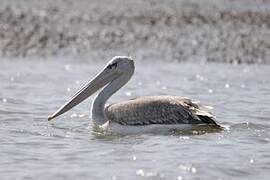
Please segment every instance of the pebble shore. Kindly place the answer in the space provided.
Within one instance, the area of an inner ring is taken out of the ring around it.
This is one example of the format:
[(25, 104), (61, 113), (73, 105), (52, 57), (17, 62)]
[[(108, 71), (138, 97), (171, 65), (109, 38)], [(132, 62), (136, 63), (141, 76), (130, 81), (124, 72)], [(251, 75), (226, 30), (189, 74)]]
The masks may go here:
[(147, 1), (141, 0), (118, 0), (114, 1), (104, 0), (76, 0), (49, 0), (45, 1), (33, 0), (19, 0), (7, 1), (0, 1), (0, 57), (27, 57), (38, 56), (45, 57), (57, 55), (74, 56), (87, 56), (103, 58), (107, 59), (115, 55), (129, 55), (139, 60), (155, 59), (165, 61), (223, 62), (230, 63), (270, 63), (270, 1), (259, 0), (255, 1), (247, 0), (218, 0), (213, 2), (209, 0), (193, 0), (189, 1), (179, 0), (170, 0), (166, 1), (156, 0)]

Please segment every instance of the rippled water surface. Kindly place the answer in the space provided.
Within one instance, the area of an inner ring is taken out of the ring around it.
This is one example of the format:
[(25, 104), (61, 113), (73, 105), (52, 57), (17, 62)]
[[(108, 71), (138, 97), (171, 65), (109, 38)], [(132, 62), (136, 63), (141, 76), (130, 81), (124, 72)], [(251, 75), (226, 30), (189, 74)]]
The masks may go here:
[(226, 127), (226, 130), (220, 132), (204, 133), (193, 132), (168, 135), (154, 134), (147, 134), (127, 136), (117, 136), (101, 135), (92, 131), (88, 116), (92, 97), (69, 112), (49, 123), (46, 121), (46, 117), (60, 106), (88, 80), (98, 72), (104, 63), (97, 63), (93, 61), (64, 60), (55, 59), (51, 60), (1, 60), (0, 73), (0, 169), (1, 179), (124, 179), (173, 179), (177, 180), (194, 179), (269, 179), (270, 171), (270, 109), (270, 66), (244, 65), (239, 66), (220, 64), (167, 64), (160, 62), (136, 63), (136, 71), (131, 81), (122, 89), (110, 99), (110, 103), (144, 95), (152, 95), (169, 94), (187, 96), (195, 100), (199, 100), (204, 104), (213, 106), (219, 123)]

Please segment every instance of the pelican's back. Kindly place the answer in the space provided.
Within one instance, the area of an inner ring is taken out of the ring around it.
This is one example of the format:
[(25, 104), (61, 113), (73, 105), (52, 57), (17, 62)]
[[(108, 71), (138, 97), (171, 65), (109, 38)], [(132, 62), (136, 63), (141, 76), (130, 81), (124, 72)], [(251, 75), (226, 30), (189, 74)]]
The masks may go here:
[(107, 117), (110, 121), (118, 123), (122, 125), (139, 125), (162, 124), (217, 124), (214, 120), (213, 115), (209, 112), (207, 108), (199, 104), (193, 102), (187, 98), (176, 96), (146, 96), (110, 105), (105, 109), (105, 113)]

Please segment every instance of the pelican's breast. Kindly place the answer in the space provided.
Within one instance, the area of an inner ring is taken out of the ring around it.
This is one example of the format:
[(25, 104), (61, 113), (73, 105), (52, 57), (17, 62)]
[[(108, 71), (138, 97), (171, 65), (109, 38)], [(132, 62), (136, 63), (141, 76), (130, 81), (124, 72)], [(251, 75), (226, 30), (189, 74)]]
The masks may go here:
[(177, 96), (146, 96), (110, 105), (105, 109), (105, 113), (108, 119), (108, 120), (124, 125), (139, 125), (162, 124), (216, 124), (211, 113), (207, 109), (207, 108), (196, 103), (193, 103), (190, 99)]

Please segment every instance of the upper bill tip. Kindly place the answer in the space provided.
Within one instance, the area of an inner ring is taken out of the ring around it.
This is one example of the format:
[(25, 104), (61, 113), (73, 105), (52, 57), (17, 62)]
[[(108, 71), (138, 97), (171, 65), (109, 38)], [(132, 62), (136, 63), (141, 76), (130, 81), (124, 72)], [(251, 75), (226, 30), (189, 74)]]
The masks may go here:
[(49, 121), (53, 119), (53, 118), (54, 117), (50, 116), (46, 119)]

